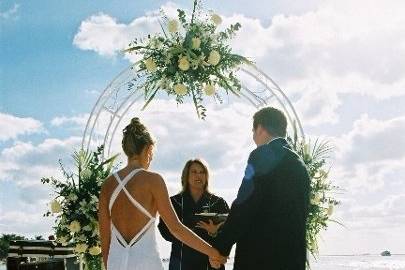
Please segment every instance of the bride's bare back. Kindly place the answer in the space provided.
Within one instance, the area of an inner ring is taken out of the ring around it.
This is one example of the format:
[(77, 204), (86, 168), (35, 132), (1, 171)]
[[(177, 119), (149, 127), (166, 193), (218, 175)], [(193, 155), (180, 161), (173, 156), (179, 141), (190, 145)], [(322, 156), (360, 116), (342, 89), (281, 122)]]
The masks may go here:
[[(118, 195), (112, 207), (110, 217), (113, 223), (124, 239), (128, 242), (149, 222), (150, 218), (146, 216), (143, 212), (133, 205), (127, 195), (122, 190)], [(131, 196), (149, 212), (151, 216), (156, 217), (157, 207), (151, 192), (151, 173), (143, 170), (141, 170), (131, 178), (125, 186)], [(112, 194), (117, 187), (118, 183), (114, 176), (110, 176), (106, 181), (104, 186), (106, 199), (110, 202)], [(120, 179), (124, 179), (131, 172), (127, 169), (123, 169), (117, 173)]]

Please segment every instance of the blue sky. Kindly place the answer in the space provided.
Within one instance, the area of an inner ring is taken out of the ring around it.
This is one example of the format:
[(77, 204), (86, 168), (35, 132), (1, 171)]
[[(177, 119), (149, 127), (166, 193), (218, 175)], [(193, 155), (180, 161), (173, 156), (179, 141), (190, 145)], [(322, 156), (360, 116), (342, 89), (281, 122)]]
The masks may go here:
[[(256, 0), (220, 1), (206, 1), (206, 7), (217, 11), (224, 19), (224, 25), (237, 21), (242, 22), (242, 30), (232, 44), (236, 51), (249, 57), (278, 83), (291, 100), (299, 115), (308, 136), (328, 138), (336, 145), (335, 157), (331, 162), (333, 180), (346, 191), (340, 197), (343, 203), (336, 211), (336, 218), (344, 222), (348, 229), (333, 225), (323, 236), (321, 253), (336, 253), (379, 252), (381, 248), (403, 253), (405, 214), (405, 171), (403, 165), (405, 161), (405, 61), (405, 23), (403, 15), (405, 5), (402, 0), (376, 1), (357, 0), (327, 1), (308, 0), (292, 1), (276, 0), (266, 3)], [(39, 184), (40, 176), (58, 175), (57, 162), (59, 158), (68, 160), (73, 148), (79, 145), (87, 117), (101, 92), (113, 78), (133, 61), (119, 54), (123, 44), (135, 37), (160, 28), (153, 23), (153, 14), (162, 6), (170, 15), (177, 7), (190, 8), (192, 1), (0, 1), (0, 232), (15, 232), (29, 235), (49, 233), (52, 222), (41, 217), (49, 198), (49, 190)], [(153, 167), (165, 175), (172, 194), (178, 190), (178, 177), (184, 160), (192, 156), (203, 156), (210, 162), (215, 178), (213, 189), (231, 203), (239, 183), (228, 179), (240, 179), (247, 153), (254, 147), (250, 137), (250, 115), (255, 111), (244, 102), (231, 103), (226, 106), (211, 106), (208, 120), (204, 123), (198, 121), (188, 105), (178, 108), (166, 100), (161, 100), (141, 115), (161, 141)], [(198, 142), (183, 145), (180, 150), (176, 140)], [(135, 107), (128, 116), (140, 113)], [(120, 151), (117, 142), (113, 151)], [(163, 240), (160, 244), (167, 250)]]

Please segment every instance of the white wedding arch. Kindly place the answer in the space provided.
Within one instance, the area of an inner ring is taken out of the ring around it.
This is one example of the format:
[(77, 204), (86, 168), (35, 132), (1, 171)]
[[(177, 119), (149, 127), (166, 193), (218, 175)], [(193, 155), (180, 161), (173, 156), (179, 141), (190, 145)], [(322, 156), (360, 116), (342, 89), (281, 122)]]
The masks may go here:
[[(145, 80), (145, 75), (139, 72), (139, 61), (124, 70), (114, 79), (108, 85), (99, 97), (91, 112), (86, 125), (82, 140), (82, 148), (88, 150), (103, 144), (104, 148), (103, 156), (104, 158), (110, 155), (113, 139), (122, 120), (129, 110), (135, 106), (137, 101), (144, 99), (144, 92), (136, 87)], [(266, 106), (275, 106), (283, 110), (288, 119), (289, 127), (295, 126), (299, 137), (304, 137), (304, 132), (298, 116), (291, 102), (278, 85), (266, 74), (254, 65), (242, 65), (236, 73), (240, 79), (242, 87), (240, 94), (242, 98), (256, 108), (260, 108)]]

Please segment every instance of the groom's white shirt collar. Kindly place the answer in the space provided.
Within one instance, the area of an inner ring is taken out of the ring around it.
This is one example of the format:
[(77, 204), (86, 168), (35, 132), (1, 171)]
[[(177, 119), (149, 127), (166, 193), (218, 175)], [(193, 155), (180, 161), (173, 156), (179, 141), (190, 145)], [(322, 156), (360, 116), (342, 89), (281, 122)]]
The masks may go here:
[(264, 144), (269, 144), (273, 141), (284, 137), (275, 137), (273, 138), (266, 143)]

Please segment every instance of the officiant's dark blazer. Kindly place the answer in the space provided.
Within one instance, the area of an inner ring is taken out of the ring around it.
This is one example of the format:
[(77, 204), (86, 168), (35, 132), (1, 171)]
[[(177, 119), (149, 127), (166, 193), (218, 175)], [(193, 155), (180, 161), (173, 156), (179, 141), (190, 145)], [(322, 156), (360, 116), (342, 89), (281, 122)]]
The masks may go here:
[(277, 138), (269, 143), (256, 148), (249, 156), (244, 178), (238, 192), (237, 198), (233, 203), (227, 220), (221, 232), (216, 239), (214, 245), (223, 255), (229, 255), (232, 245), (236, 243), (234, 270), (268, 269), (273, 270), (305, 270), (306, 258), (306, 221), (308, 213), (310, 182), (306, 167), (298, 155), (291, 150), (286, 140), (282, 138)]

